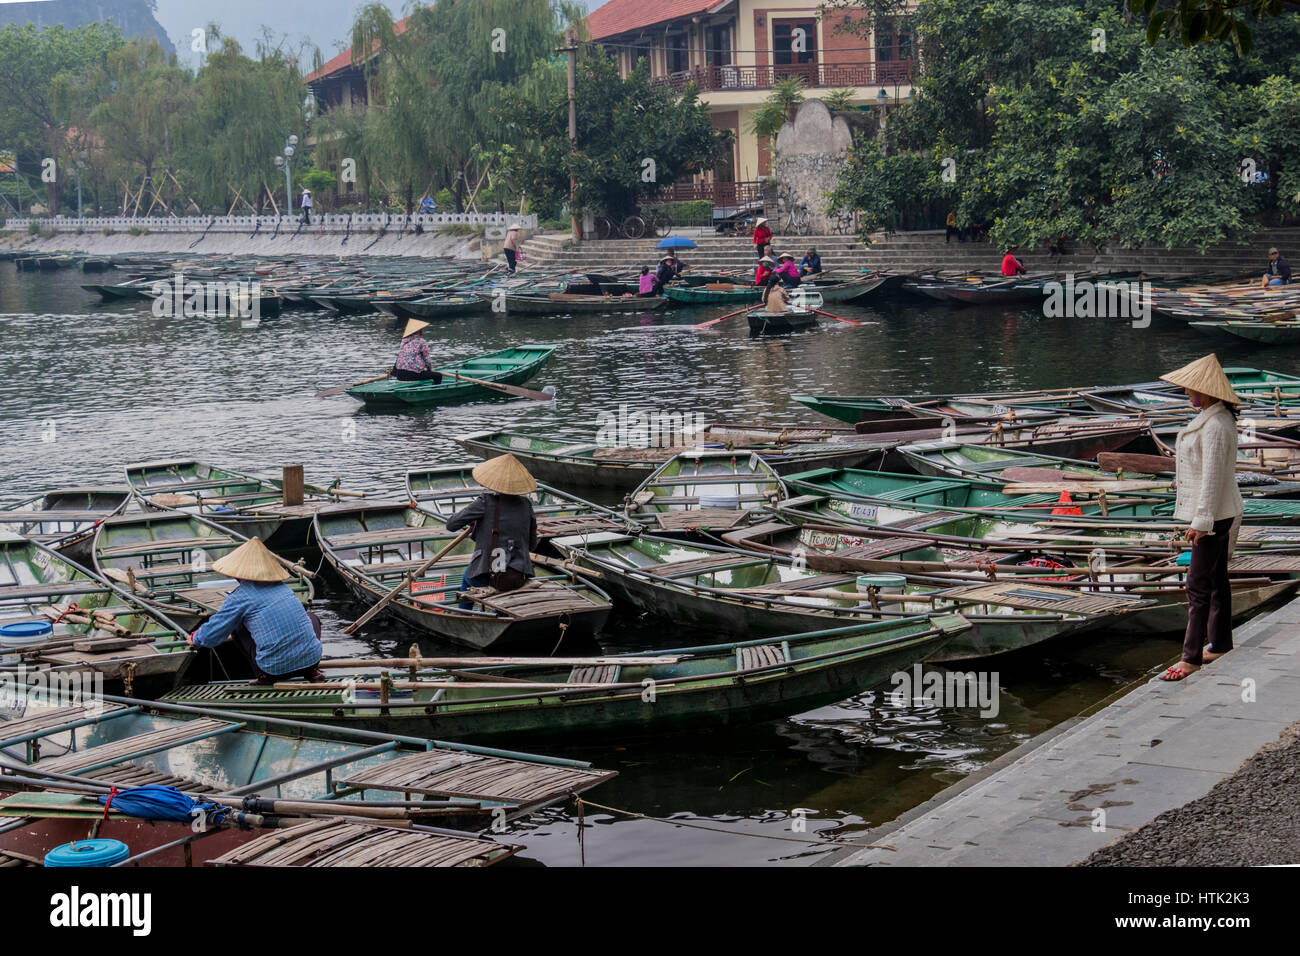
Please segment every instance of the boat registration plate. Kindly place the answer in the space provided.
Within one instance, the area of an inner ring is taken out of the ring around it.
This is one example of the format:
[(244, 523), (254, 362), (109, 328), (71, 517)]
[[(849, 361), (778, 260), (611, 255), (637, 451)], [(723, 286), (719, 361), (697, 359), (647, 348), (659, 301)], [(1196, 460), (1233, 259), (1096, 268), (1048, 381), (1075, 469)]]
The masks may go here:
[(854, 519), (872, 521), (876, 519), (878, 512), (878, 506), (857, 502), (849, 503), (849, 516)]

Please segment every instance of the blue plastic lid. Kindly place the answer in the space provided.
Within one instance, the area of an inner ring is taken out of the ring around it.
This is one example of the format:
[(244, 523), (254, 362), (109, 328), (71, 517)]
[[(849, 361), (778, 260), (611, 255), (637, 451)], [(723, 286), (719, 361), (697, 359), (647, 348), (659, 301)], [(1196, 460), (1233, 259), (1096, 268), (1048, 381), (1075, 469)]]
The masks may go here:
[(1178, 555), (1175, 561), (1176, 565), (1185, 567), (1190, 565), (1192, 558), (1192, 551), (1184, 551)]
[(27, 638), (42, 636), (52, 633), (53, 628), (52, 623), (45, 621), (21, 621), (0, 625), (0, 637)]
[(234, 513), (236, 509), (223, 505), (216, 505), (212, 510), (219, 513)]
[(126, 844), (114, 839), (92, 839), (73, 842), (55, 847), (47, 853), (44, 859), (44, 867), (108, 867), (127, 859), (131, 854)]

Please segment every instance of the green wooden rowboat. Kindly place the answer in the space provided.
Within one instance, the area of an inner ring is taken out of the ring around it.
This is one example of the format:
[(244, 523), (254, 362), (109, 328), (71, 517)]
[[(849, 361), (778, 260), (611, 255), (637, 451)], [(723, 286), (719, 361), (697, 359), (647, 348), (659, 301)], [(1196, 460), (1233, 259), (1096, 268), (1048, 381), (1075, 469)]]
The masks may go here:
[(310, 544), (311, 519), (316, 510), (339, 499), (343, 495), (335, 487), (325, 488), (309, 484), (304, 486), (304, 502), (300, 505), (284, 505), (282, 480), (256, 477), (195, 459), (132, 464), (126, 467), (126, 479), (143, 508), (153, 511), (177, 510), (197, 515), (244, 537), (258, 537), (270, 548), (292, 550), (305, 548)]
[(815, 312), (807, 310), (795, 310), (771, 314), (762, 308), (748, 313), (747, 320), (751, 336), (790, 334), (794, 332), (810, 330), (817, 327), (818, 323)]
[(677, 286), (669, 285), (664, 288), (664, 294), (675, 302), (692, 305), (700, 305), (731, 304), (740, 305), (760, 302), (762, 297), (762, 288), (754, 285), (733, 284), (728, 287), (714, 288)]
[(501, 393), (483, 386), (453, 378), (454, 374), (501, 384), (519, 385), (533, 378), (555, 351), (556, 346), (522, 346), (481, 355), (437, 367), (444, 377), (441, 383), (435, 384), (430, 381), (400, 381), (391, 378), (349, 388), (347, 394), (369, 406), (400, 408), (460, 403), (501, 397)]
[(508, 294), (501, 290), (486, 290), (474, 294), (495, 312), (506, 314), (530, 314), (551, 315), (596, 314), (655, 311), (667, 305), (668, 299), (663, 296), (623, 296), (587, 295), (552, 292), (544, 294)]
[[(221, 685), (222, 700), (209, 692), (204, 706), (228, 706), (243, 711), (393, 732), (415, 733), (453, 740), (518, 740), (545, 737), (613, 739), (710, 727), (738, 725), (792, 715), (844, 699), (890, 680), (892, 675), (931, 655), (971, 625), (958, 615), (937, 615), (898, 618), (776, 638), (638, 653), (625, 665), (617, 654), (594, 666), (499, 665), (466, 667), (479, 681), (432, 673), (443, 684), (465, 685), (413, 691), (410, 699), (362, 702), (344, 698), (344, 693)], [(495, 677), (574, 686), (522, 691), (476, 686)]]
[(593, 574), (616, 596), (647, 612), (681, 624), (750, 637), (779, 634), (787, 631), (934, 612), (962, 614), (974, 627), (943, 649), (942, 660), (991, 656), (1103, 623), (1110, 618), (1145, 606), (1144, 600), (1122, 596), (1081, 595), (1040, 585), (998, 585), (908, 584), (897, 600), (870, 593), (853, 574), (818, 572), (800, 563), (733, 549), (684, 544), (674, 539), (600, 534), (584, 538), (556, 539), (555, 546), (568, 555), (568, 563)]
[(41, 544), (0, 531), (0, 626), (31, 622), (52, 625), (48, 634), (22, 638), (15, 636), (0, 638), (0, 676), (18, 670), (101, 675), (104, 680), (134, 682), (174, 679), (195, 655), (181, 626), (120, 591), (94, 573)]
[[(195, 685), (173, 692), (181, 703), (110, 696), (90, 702), (36, 688), (18, 688), (16, 715), (0, 714), (0, 740), (14, 773), (30, 783), (9, 783), (0, 802), (0, 860), (13, 860), (17, 854), (38, 858), (59, 844), (85, 839), (87, 828), (129, 845), (135, 865), (179, 867), (221, 863), (226, 857), (263, 843), (280, 854), (279, 865), (369, 866), (392, 862), (392, 852), (402, 851), (405, 866), (488, 865), (523, 848), (447, 827), (481, 830), (491, 821), (517, 820), (615, 777), (584, 762), (279, 719), (275, 714), (251, 714), (226, 706), (220, 685)], [(184, 821), (142, 819), (101, 803), (94, 795), (142, 785), (170, 786), (247, 813), (210, 829)], [(223, 698), (214, 706), (202, 705), (208, 694)], [(411, 827), (406, 818), (439, 827)], [(405, 797), (409, 811), (395, 809)]]
[[(939, 513), (904, 530), (803, 522), (797, 526), (774, 520), (725, 534), (722, 539), (729, 545), (788, 560), (798, 555), (807, 567), (821, 572), (904, 575), (910, 584), (931, 588), (994, 581), (1017, 589), (1021, 583), (1072, 588), (1076, 594), (1108, 597), (1126, 594), (1148, 600), (1148, 605), (1107, 621), (1106, 629), (1128, 633), (1184, 631), (1187, 611), (1185, 583), (1186, 568), (1176, 564), (1177, 541), (1135, 541), (1114, 533), (1104, 537), (1047, 530), (1025, 534), (1025, 526), (1000, 529), (973, 517)], [(1300, 588), (1300, 555), (1296, 551), (1268, 550), (1247, 541), (1230, 562), (1234, 619), (1239, 619)], [(1300, 540), (1300, 531), (1287, 536), (1293, 549)], [(1279, 542), (1269, 542), (1267, 548), (1282, 548)], [(1129, 571), (1133, 566), (1153, 570)]]
[(676, 455), (661, 466), (628, 497), (624, 512), (635, 521), (662, 531), (690, 534), (700, 530), (726, 530), (751, 519), (762, 508), (786, 497), (786, 489), (780, 477), (756, 452), (693, 449)]
[(1194, 321), (1189, 324), (1199, 330), (1209, 332), (1220, 332), (1243, 339), (1267, 345), (1293, 345), (1300, 342), (1300, 321), (1261, 321), (1221, 320), (1219, 321)]
[[(472, 539), (466, 538), (387, 605), (383, 613), (456, 643), (479, 649), (507, 646), (553, 649), (563, 637), (591, 639), (600, 630), (611, 611), (610, 599), (601, 589), (583, 582), (570, 583), (564, 576), (539, 574), (520, 590), (502, 593), (489, 588), (476, 588), (465, 592), (473, 607), (460, 608), (462, 581), (476, 548)], [(326, 508), (315, 517), (315, 535), (326, 561), (358, 600), (372, 606), (455, 538), (437, 515), (399, 503)]]
[(875, 273), (843, 281), (804, 280), (798, 288), (815, 290), (820, 293), (825, 303), (845, 303), (854, 302), (864, 298), (887, 282), (887, 277)]
[(446, 294), (408, 300), (376, 301), (375, 305), (380, 311), (402, 318), (415, 318), (423, 320), (455, 317), (485, 313), (490, 309), (488, 302), (471, 294)]
[[(826, 500), (816, 506), (855, 523), (893, 525), (938, 511), (973, 512), (1017, 521), (1062, 520), (1092, 524), (1121, 523), (1174, 525), (1174, 496), (1146, 490), (1112, 492), (1105, 503), (1092, 496), (1096, 493), (1071, 486), (1071, 479), (1060, 479), (1060, 490), (1008, 494), (1003, 490), (1007, 484), (956, 479), (933, 479), (920, 476), (850, 469), (814, 471), (786, 477), (791, 492)], [(1287, 499), (1246, 499), (1244, 524), (1300, 524), (1300, 502)], [(814, 502), (791, 499), (773, 506), (778, 511), (787, 506), (803, 507)]]
[[(616, 531), (634, 529), (636, 525), (621, 514), (539, 482), (538, 488), (527, 496), (533, 504), (539, 538), (544, 542), (553, 537), (597, 531)], [(405, 477), (408, 497), (422, 509), (445, 521), (470, 504), (486, 490), (472, 477), (473, 464), (428, 467), (409, 471)]]
[[(147, 606), (162, 612), (189, 632), (199, 626), (215, 612), (239, 583), (211, 569), (212, 563), (244, 543), (248, 539), (193, 514), (175, 511), (122, 516), (105, 521), (98, 527), (94, 540), (94, 570), (115, 583)], [(306, 605), (314, 596), (310, 579), (299, 570), (286, 583)]]
[(0, 529), (37, 541), (63, 553), (74, 561), (89, 563), (91, 541), (98, 523), (123, 511), (133, 498), (129, 486), (112, 487), (74, 487), (60, 488), (0, 509)]

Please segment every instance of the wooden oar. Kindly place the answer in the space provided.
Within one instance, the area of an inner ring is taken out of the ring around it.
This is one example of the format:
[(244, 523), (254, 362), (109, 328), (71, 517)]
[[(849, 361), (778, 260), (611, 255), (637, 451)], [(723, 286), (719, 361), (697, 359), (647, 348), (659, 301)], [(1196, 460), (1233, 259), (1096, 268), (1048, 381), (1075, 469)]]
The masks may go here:
[(376, 604), (351, 625), (344, 629), (344, 633), (350, 634), (354, 633), (362, 626), (375, 616), (403, 591), (414, 581), (468, 536), (473, 526), (466, 528), (433, 557), (408, 575), (398, 586), (394, 588)]
[(819, 309), (813, 308), (809, 310), (823, 316), (831, 318), (843, 323), (855, 326), (860, 326), (865, 324), (865, 323), (840, 317), (831, 313)]
[(454, 379), (475, 384), (505, 393), (544, 402), (550, 402), (554, 400), (555, 396), (549, 393), (501, 383), (496, 383), (484, 380), (464, 376), (454, 372), (442, 372), (443, 376), (448, 376)]
[(693, 328), (698, 329), (706, 328), (737, 316), (754, 310), (756, 306), (752, 304), (722, 317), (694, 325)]
[(314, 397), (318, 398), (331, 397), (343, 393), (352, 388), (388, 379), (391, 373), (387, 373), (383, 375), (356, 382), (346, 385), (317, 392)]

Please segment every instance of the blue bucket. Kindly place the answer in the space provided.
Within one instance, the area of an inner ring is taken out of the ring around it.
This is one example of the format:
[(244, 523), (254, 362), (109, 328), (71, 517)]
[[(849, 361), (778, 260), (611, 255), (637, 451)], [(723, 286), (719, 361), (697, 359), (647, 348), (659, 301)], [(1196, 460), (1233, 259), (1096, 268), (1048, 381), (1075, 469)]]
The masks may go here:
[(69, 867), (109, 867), (125, 860), (131, 855), (127, 845), (118, 840), (108, 839), (91, 839), (64, 844), (56, 847), (49, 851), (44, 858), (44, 866), (48, 868)]
[(41, 643), (48, 639), (52, 632), (53, 626), (49, 621), (21, 621), (0, 625), (0, 647), (12, 648)]
[(1190, 566), (1192, 558), (1192, 551), (1184, 551), (1177, 556), (1174, 563), (1178, 566), (1185, 567)]

